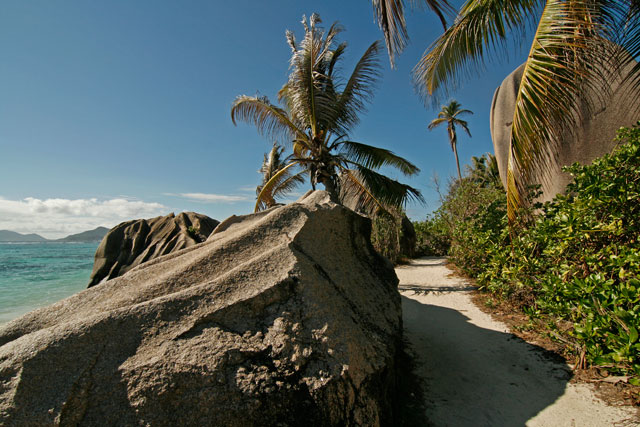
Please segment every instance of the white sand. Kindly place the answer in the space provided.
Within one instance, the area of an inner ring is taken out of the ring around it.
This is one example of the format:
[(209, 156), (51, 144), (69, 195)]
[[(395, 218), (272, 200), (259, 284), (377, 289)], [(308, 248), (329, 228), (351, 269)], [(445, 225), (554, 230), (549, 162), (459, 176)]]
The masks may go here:
[(470, 297), (471, 289), (463, 279), (451, 277), (444, 258), (423, 258), (396, 269), (401, 288), (405, 330), (418, 362), (417, 374), (424, 380), (426, 417), (436, 426), (640, 426), (640, 416), (637, 410), (627, 407), (610, 407), (597, 398), (588, 384), (574, 384), (568, 382), (572, 375), (569, 367), (550, 358), (540, 349), (509, 333), (507, 325), (493, 320), (474, 305)]

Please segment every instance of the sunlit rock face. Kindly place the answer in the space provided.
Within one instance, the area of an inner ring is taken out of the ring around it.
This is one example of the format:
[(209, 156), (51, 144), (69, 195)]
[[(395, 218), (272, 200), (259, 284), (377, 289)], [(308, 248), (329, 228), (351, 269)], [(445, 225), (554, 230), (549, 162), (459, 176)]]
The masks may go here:
[[(564, 191), (571, 178), (569, 174), (562, 172), (562, 167), (576, 163), (589, 164), (596, 158), (610, 152), (615, 146), (616, 131), (622, 126), (631, 126), (640, 119), (640, 88), (635, 87), (630, 80), (625, 80), (636, 63), (634, 62), (625, 67), (621, 72), (615, 73), (611, 70), (600, 70), (607, 75), (607, 87), (598, 89), (593, 87), (585, 91), (582, 97), (576, 100), (578, 104), (577, 125), (574, 129), (566, 129), (561, 140), (556, 143), (556, 154), (551, 156), (550, 168), (547, 174), (540, 168), (534, 170), (530, 181), (526, 185), (541, 184), (542, 195), (539, 201), (550, 201), (555, 195)], [(510, 136), (518, 89), (521, 81), (524, 68), (524, 63), (511, 73), (496, 90), (493, 98), (490, 117), (490, 129), (502, 184), (506, 186), (506, 182)], [(587, 108), (590, 103), (595, 108)]]
[(330, 201), (324, 192), (316, 192), (296, 203), (228, 221), (205, 242), (146, 262), (123, 275), (86, 290), (56, 304), (25, 315), (0, 328), (0, 425), (220, 425), (228, 426), (273, 425), (394, 425), (395, 361), (401, 339), (401, 308), (395, 272), (389, 262), (377, 255), (369, 243), (370, 221)]

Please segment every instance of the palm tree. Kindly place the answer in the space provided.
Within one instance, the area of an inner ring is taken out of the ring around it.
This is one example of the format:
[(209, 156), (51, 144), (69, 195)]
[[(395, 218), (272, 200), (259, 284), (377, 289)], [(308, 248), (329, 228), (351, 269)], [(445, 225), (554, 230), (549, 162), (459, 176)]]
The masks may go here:
[[(471, 70), (482, 72), (487, 52), (498, 50), (506, 53), (515, 35), (522, 38), (529, 23), (536, 29), (520, 83), (512, 124), (507, 177), (508, 210), (510, 219), (514, 218), (517, 208), (522, 205), (527, 181), (536, 166), (548, 171), (556, 151), (555, 145), (565, 131), (573, 129), (581, 115), (578, 101), (597, 102), (580, 96), (589, 86), (597, 91), (607, 90), (609, 80), (622, 77), (640, 85), (640, 65), (635, 65), (631, 74), (627, 76), (617, 75), (640, 54), (640, 4), (637, 0), (466, 0), (454, 22), (428, 49), (413, 71), (414, 81), (421, 94), (436, 103), (441, 96), (449, 96), (449, 92), (458, 88), (462, 77), (469, 75)], [(399, 53), (403, 46), (401, 42), (389, 43), (389, 40), (406, 40), (406, 29), (403, 16), (394, 25), (382, 26), (391, 54)], [(379, 22), (383, 19), (379, 12), (390, 8), (402, 0), (372, 0)], [(380, 2), (387, 5), (382, 8), (375, 8)]]
[(458, 117), (464, 114), (473, 114), (473, 112), (469, 110), (460, 108), (462, 104), (452, 99), (449, 104), (442, 106), (442, 110), (438, 114), (438, 118), (432, 120), (428, 126), (429, 131), (444, 123), (447, 123), (447, 128), (450, 144), (455, 157), (458, 175), (458, 179), (462, 179), (461, 174), (457, 149), (457, 142), (456, 125), (458, 125), (464, 129), (471, 138), (471, 136), (467, 122)]
[(415, 165), (388, 150), (349, 140), (348, 133), (359, 121), (358, 113), (365, 111), (366, 104), (373, 94), (373, 88), (379, 76), (378, 41), (372, 44), (357, 63), (353, 72), (342, 86), (339, 82), (344, 81), (337, 75), (338, 65), (346, 48), (346, 43), (336, 43), (336, 37), (343, 29), (335, 22), (326, 33), (318, 24), (322, 21), (316, 13), (308, 20), (303, 16), (304, 37), (299, 43), (290, 31), (286, 33), (288, 42), (292, 50), (289, 79), (279, 91), (278, 97), (282, 107), (275, 106), (265, 97), (238, 96), (232, 105), (231, 117), (235, 125), (238, 120), (253, 123), (261, 133), (276, 137), (283, 136), (292, 143), (293, 155), (288, 164), (272, 177), (263, 187), (256, 206), (278, 181), (279, 177), (291, 168), (300, 167), (308, 173), (313, 190), (320, 182), (335, 201), (345, 197), (356, 197), (357, 208), (372, 212), (386, 206), (400, 206), (410, 199), (423, 200), (419, 191), (376, 172), (381, 166), (393, 166), (406, 175), (416, 174), (419, 170)]
[[(263, 192), (262, 198), (258, 198), (258, 210), (266, 209), (276, 205), (276, 198), (291, 192), (295, 188), (304, 182), (303, 173), (302, 171), (295, 173), (289, 168), (285, 173), (281, 174), (268, 191)], [(267, 183), (281, 170), (290, 162), (291, 156), (283, 158), (284, 147), (280, 146), (275, 141), (272, 148), (269, 153), (265, 153), (263, 162), (259, 172), (262, 176), (262, 183), (256, 187), (256, 196), (258, 197)]]
[(502, 188), (502, 184), (500, 179), (496, 156), (492, 155), (494, 154), (486, 153), (482, 157), (473, 156), (471, 157), (472, 165), (467, 167), (467, 174), (471, 180), (484, 186), (492, 186), (498, 188)]

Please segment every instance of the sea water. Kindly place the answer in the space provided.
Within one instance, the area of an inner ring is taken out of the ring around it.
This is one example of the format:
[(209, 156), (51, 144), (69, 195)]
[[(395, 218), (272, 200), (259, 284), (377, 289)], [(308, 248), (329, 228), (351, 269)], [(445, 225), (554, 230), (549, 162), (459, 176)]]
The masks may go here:
[(27, 312), (53, 303), (79, 292), (87, 287), (93, 266), (94, 256), (99, 242), (93, 243), (26, 243), (22, 244), (0, 243), (0, 324), (5, 323)]

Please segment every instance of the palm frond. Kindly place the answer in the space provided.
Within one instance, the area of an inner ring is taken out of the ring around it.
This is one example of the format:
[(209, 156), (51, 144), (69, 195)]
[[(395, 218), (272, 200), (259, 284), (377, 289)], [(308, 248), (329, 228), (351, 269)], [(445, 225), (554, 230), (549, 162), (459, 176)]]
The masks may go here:
[(447, 122), (447, 119), (444, 117), (438, 117), (430, 122), (428, 126), (428, 129), (431, 130), (442, 124)]
[(238, 120), (251, 123), (255, 125), (260, 133), (272, 137), (285, 136), (289, 139), (298, 136), (306, 137), (305, 133), (290, 121), (286, 111), (278, 107), (271, 104), (266, 97), (253, 97), (242, 95), (237, 97), (232, 105), (231, 112), (231, 118), (235, 126)]
[[(372, 4), (374, 11), (374, 15), (380, 28), (383, 32), (392, 68), (395, 68), (395, 56), (403, 51), (407, 44), (409, 38), (407, 31), (404, 9), (404, 4), (403, 0), (372, 0)], [(424, 2), (440, 19), (445, 30), (447, 26), (445, 15), (452, 15), (454, 10), (447, 0), (424, 0)]]
[(336, 124), (336, 128), (342, 133), (346, 133), (355, 125), (359, 122), (359, 113), (366, 111), (366, 104), (373, 97), (375, 86), (381, 76), (380, 71), (380, 64), (378, 58), (380, 45), (377, 40), (367, 49), (356, 65), (341, 94), (338, 95), (336, 106), (336, 115), (334, 120)]
[(513, 178), (507, 182), (508, 216), (513, 220), (526, 192), (526, 185), (536, 166), (542, 169), (543, 177), (547, 177), (559, 143), (567, 133), (571, 133), (580, 120), (584, 108), (589, 109), (589, 100), (581, 95), (587, 91), (595, 93), (606, 91), (607, 85), (598, 84), (599, 67), (593, 65), (594, 44), (603, 43), (599, 36), (601, 27), (596, 18), (599, 12), (593, 0), (548, 0), (542, 14), (524, 70), (516, 100), (509, 151), (508, 174)]
[(531, 13), (541, 7), (543, 0), (469, 0), (463, 6), (456, 20), (427, 50), (413, 71), (413, 78), (417, 91), (426, 99), (430, 99), (434, 106), (438, 104), (441, 98), (458, 89), (464, 77), (470, 77), (472, 68), (479, 74), (484, 68), (485, 54), (487, 50), (499, 50), (506, 54), (508, 47), (508, 32), (515, 33), (515, 37), (522, 38), (524, 29), (535, 22), (536, 13)]
[[(630, 86), (637, 90), (640, 86), (640, 63), (635, 61), (640, 55), (640, 2), (636, 0), (600, 0), (598, 4), (600, 11), (599, 19), (603, 28), (603, 37), (611, 41), (613, 46), (620, 47), (609, 51), (610, 55), (606, 60), (610, 69), (622, 74), (622, 85), (631, 82)], [(638, 108), (638, 104), (632, 107)]]
[(338, 62), (346, 50), (347, 44), (348, 43), (344, 42), (339, 44), (333, 52), (332, 52), (328, 68), (327, 75), (332, 78), (334, 71)]
[(322, 129), (327, 128), (336, 114), (335, 92), (331, 88), (333, 84), (331, 77), (327, 75), (333, 54), (333, 39), (340, 30), (339, 25), (332, 26), (326, 40), (321, 28), (315, 25), (321, 21), (316, 19), (309, 25), (305, 25), (305, 35), (291, 57), (290, 66), (291, 71), (288, 81), (279, 94), (280, 99), (285, 99), (288, 110), (300, 126), (310, 129), (313, 135), (318, 135)]
[(384, 209), (387, 207), (401, 207), (410, 200), (414, 200), (423, 203), (425, 202), (419, 190), (385, 176), (365, 167), (357, 167), (354, 169), (341, 169), (340, 192), (340, 196), (341, 200), (348, 199), (351, 206), (356, 206), (356, 210), (360, 210), (369, 214), (374, 213), (378, 209)]
[(395, 55), (401, 53), (407, 45), (408, 36), (404, 14), (404, 9), (403, 0), (372, 0), (372, 4), (374, 9), (374, 14), (380, 28), (383, 32), (392, 68), (395, 68)]
[(468, 128), (468, 122), (463, 120), (457, 119), (452, 122), (462, 127), (469, 136), (471, 137), (471, 134)]
[(302, 170), (292, 175), (287, 177), (278, 184), (273, 191), (273, 197), (276, 199), (280, 197), (284, 196), (288, 194), (299, 186), (305, 182), (306, 171)]
[(378, 169), (383, 166), (391, 166), (396, 168), (401, 171), (404, 175), (410, 176), (418, 173), (420, 169), (412, 163), (388, 150), (352, 141), (342, 141), (341, 146), (341, 153), (349, 160), (370, 169)]
[(279, 170), (276, 174), (272, 176), (270, 180), (263, 185), (257, 197), (256, 204), (254, 208), (254, 212), (258, 212), (266, 203), (266, 201), (270, 201), (273, 200), (274, 188), (282, 182), (281, 178), (290, 172), (289, 170), (293, 168), (300, 163), (297, 161), (293, 161), (286, 166)]

